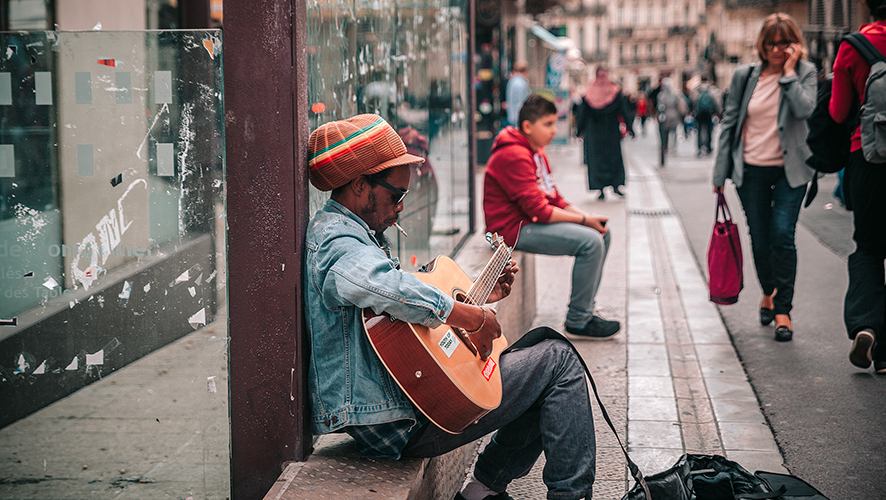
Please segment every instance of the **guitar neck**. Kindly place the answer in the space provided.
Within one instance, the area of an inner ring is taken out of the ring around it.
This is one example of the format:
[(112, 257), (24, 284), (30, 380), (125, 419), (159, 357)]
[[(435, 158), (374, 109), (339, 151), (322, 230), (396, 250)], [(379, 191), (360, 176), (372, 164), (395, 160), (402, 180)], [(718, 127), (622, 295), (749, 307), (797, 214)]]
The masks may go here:
[(502, 271), (510, 260), (510, 250), (505, 244), (499, 244), (494, 254), (468, 292), (468, 301), (476, 305), (481, 305), (485, 304), (500, 276)]

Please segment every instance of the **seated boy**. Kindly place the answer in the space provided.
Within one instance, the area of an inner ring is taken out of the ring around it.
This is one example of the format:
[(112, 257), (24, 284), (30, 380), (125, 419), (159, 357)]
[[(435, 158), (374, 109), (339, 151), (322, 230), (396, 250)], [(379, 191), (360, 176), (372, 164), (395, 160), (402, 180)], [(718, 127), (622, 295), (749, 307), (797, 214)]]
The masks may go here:
[(554, 103), (540, 95), (533, 94), (524, 103), (519, 113), (519, 127), (505, 127), (495, 138), (491, 155), (486, 166), (483, 204), (487, 231), (499, 233), (508, 245), (525, 252), (552, 255), (570, 255), (575, 257), (572, 273), (572, 288), (565, 324), (566, 331), (572, 334), (595, 339), (612, 338), (620, 329), (620, 322), (604, 319), (594, 314), (595, 297), (601, 280), (603, 267), (609, 247), (610, 237), (606, 225), (607, 217), (587, 213), (568, 203), (558, 192), (543, 148), (551, 143), (556, 132), (557, 111)]

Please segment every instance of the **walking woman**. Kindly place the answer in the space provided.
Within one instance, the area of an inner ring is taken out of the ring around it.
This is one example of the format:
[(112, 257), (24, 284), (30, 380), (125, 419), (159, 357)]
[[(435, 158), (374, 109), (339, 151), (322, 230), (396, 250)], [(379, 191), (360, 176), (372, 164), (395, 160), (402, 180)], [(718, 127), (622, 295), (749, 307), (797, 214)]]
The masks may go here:
[(577, 134), (583, 138), (584, 161), (588, 170), (588, 190), (600, 190), (599, 200), (605, 199), (604, 187), (612, 186), (614, 194), (624, 196), (620, 189), (625, 184), (625, 171), (622, 154), (621, 141), (624, 134), (633, 133), (633, 115), (627, 98), (621, 91), (621, 87), (609, 80), (609, 72), (601, 67), (596, 70), (596, 79), (589, 84), (579, 105), (576, 120)]
[[(886, 292), (884, 268), (886, 253), (886, 170), (882, 164), (871, 164), (865, 160), (861, 146), (860, 132), (857, 128), (852, 137), (850, 159), (843, 176), (843, 194), (846, 207), (853, 211), (855, 251), (848, 259), (849, 284), (844, 303), (844, 320), (849, 336), (853, 341), (849, 357), (852, 365), (867, 369), (873, 360), (875, 373), (886, 374), (886, 344), (883, 340), (886, 314)], [(839, 48), (835, 62), (832, 95), (829, 108), (832, 117), (838, 122), (845, 122), (856, 105), (852, 102), (863, 102), (866, 80), (871, 68), (866, 59), (847, 43), (843, 43)], [(886, 53), (886, 0), (867, 0), (867, 5), (875, 22), (861, 27), (860, 32), (882, 53)]]
[(806, 120), (813, 111), (816, 99), (817, 81), (815, 66), (802, 60), (805, 53), (801, 31), (793, 18), (783, 13), (775, 13), (765, 19), (755, 41), (755, 47), (761, 63), (737, 68), (733, 76), (725, 106), (713, 175), (714, 192), (721, 192), (727, 178), (731, 178), (736, 187), (749, 227), (754, 264), (763, 295), (758, 313), (761, 325), (776, 323), (775, 341), (790, 341), (793, 336), (791, 313), (797, 266), (795, 239), (796, 225), (807, 185), (814, 173), (804, 162), (811, 154), (806, 142), (807, 130)]

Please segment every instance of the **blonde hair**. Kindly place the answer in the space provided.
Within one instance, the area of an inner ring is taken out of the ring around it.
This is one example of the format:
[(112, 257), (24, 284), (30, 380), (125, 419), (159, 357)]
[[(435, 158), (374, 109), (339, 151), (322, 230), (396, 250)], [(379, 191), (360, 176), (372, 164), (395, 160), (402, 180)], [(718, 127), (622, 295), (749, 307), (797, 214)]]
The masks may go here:
[[(765, 18), (756, 39), (754, 46), (758, 56), (764, 64), (768, 64), (764, 44), (773, 39), (778, 35), (785, 41), (792, 43), (797, 43), (804, 47), (805, 44), (801, 30), (794, 19), (786, 13), (774, 13)], [(801, 53), (801, 58), (806, 54)]]

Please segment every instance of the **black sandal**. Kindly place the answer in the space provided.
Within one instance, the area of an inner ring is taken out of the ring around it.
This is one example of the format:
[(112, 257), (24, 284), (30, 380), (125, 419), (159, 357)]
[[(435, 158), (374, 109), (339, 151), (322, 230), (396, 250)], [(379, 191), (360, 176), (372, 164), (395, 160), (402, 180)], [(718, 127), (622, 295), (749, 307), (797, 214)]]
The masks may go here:
[(759, 314), (760, 321), (761, 325), (766, 326), (770, 324), (774, 321), (775, 317), (774, 310), (770, 308), (760, 307)]
[(781, 342), (792, 341), (793, 332), (790, 328), (784, 325), (776, 327), (775, 334), (775, 340)]

